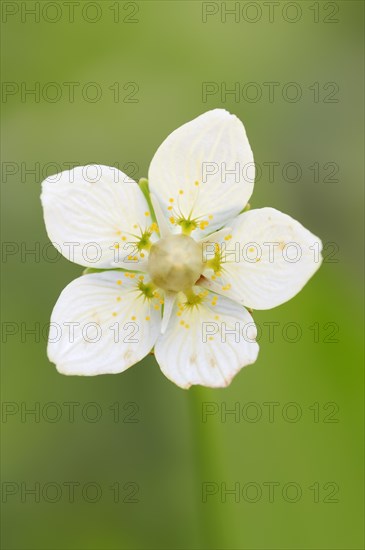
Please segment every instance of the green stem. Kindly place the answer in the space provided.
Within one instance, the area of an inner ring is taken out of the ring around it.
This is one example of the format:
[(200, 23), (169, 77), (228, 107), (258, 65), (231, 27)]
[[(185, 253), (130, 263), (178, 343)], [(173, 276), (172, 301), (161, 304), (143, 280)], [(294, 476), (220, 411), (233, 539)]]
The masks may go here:
[(225, 530), (223, 523), (222, 505), (218, 494), (209, 497), (203, 498), (204, 493), (203, 488), (206, 483), (218, 484), (219, 487), (222, 479), (222, 463), (220, 457), (220, 449), (218, 435), (213, 419), (209, 418), (203, 423), (203, 404), (208, 402), (213, 403), (217, 397), (216, 391), (199, 386), (189, 389), (188, 396), (194, 446), (194, 463), (196, 467), (195, 481), (196, 485), (196, 494), (199, 522), (201, 530), (202, 548), (206, 549), (225, 548), (224, 534)]

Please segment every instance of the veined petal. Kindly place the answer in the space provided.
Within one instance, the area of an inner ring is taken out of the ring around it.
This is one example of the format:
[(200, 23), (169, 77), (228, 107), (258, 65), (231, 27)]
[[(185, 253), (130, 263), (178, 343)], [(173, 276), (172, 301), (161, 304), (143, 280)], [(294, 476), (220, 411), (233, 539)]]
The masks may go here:
[(272, 208), (263, 208), (242, 213), (231, 224), (231, 234), (223, 238), (214, 234), (209, 236), (210, 245), (206, 244), (206, 259), (213, 256), (214, 244), (218, 247), (222, 261), (219, 267), (219, 261), (208, 262), (204, 275), (212, 284), (202, 278), (200, 285), (231, 298), (248, 307), (255, 309), (270, 309), (288, 301), (300, 291), (321, 265), (322, 259), (321, 253), (322, 245), (320, 239), (303, 227), (300, 223), (289, 216)]
[[(145, 197), (137, 184), (116, 168), (98, 165), (91, 165), (78, 167), (48, 178), (43, 182), (41, 199), (43, 207), (46, 227), (49, 238), (67, 259), (83, 266), (101, 268), (122, 267), (129, 270), (140, 270), (139, 261), (147, 255), (143, 248), (137, 249), (142, 233), (152, 226), (151, 215)], [(157, 234), (152, 231), (152, 240), (157, 238)]]
[(194, 238), (199, 238), (212, 232), (225, 224), (243, 209), (251, 196), (254, 184), (254, 173), (253, 156), (243, 124), (237, 117), (222, 109), (216, 109), (207, 112), (177, 129), (169, 135), (156, 152), (149, 169), (149, 186), (152, 193), (156, 195), (165, 216), (175, 232), (179, 232), (184, 220), (195, 220), (196, 228), (192, 230)]
[(195, 384), (211, 387), (225, 387), (230, 383), (235, 374), (243, 367), (254, 362), (257, 357), (259, 347), (255, 340), (257, 331), (252, 318), (246, 309), (228, 298), (221, 297), (206, 291), (203, 302), (193, 307), (184, 307), (184, 295), (180, 293), (165, 333), (159, 337), (155, 346), (155, 355), (162, 371), (172, 382), (183, 388), (187, 388)]
[[(152, 349), (160, 330), (161, 322), (161, 310), (159, 301), (141, 297), (138, 286), (141, 280), (133, 273), (125, 273), (113, 271), (85, 275), (71, 282), (62, 292), (52, 312), (48, 348), (48, 358), (54, 363), (60, 373), (68, 375), (92, 375), (120, 373), (139, 361)], [(148, 276), (144, 276), (147, 282)]]

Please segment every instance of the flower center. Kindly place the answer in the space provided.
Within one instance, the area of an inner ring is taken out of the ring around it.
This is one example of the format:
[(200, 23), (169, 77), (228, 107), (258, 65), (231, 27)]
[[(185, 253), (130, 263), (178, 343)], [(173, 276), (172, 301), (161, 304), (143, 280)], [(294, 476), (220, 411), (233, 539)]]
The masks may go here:
[(203, 270), (202, 247), (189, 236), (181, 234), (182, 235), (173, 235), (162, 239), (152, 245), (150, 251), (148, 262), (148, 271), (154, 283), (161, 288), (171, 291), (178, 292), (192, 287), (199, 278)]

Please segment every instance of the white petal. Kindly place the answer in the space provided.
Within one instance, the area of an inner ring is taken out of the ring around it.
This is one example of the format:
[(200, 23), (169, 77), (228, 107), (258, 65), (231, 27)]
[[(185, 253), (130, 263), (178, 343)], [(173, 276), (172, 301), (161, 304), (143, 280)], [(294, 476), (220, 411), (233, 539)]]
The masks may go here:
[(231, 224), (232, 230), (230, 240), (225, 240), (220, 237), (215, 241), (215, 234), (209, 236), (210, 242), (219, 242), (225, 261), (221, 274), (218, 278), (210, 268), (203, 273), (214, 285), (206, 284), (202, 278), (201, 285), (234, 299), (248, 307), (255, 309), (268, 309), (279, 305), (289, 300), (300, 291), (321, 265), (321, 258), (322, 243), (319, 239), (291, 217), (272, 208), (264, 208), (240, 214)]
[(160, 236), (161, 238), (165, 238), (169, 237), (172, 233), (171, 229), (171, 225), (168, 221), (163, 214), (161, 207), (155, 195), (151, 194), (150, 196), (152, 204), (158, 225)]
[(161, 310), (151, 302), (140, 297), (137, 289), (138, 275), (113, 271), (100, 273), (85, 275), (71, 282), (62, 292), (52, 313), (48, 349), (49, 360), (55, 363), (59, 373), (70, 375), (93, 375), (119, 373), (141, 360), (152, 348), (160, 331), (161, 319)]
[(232, 233), (232, 227), (225, 226), (219, 230), (214, 232), (213, 234), (206, 236), (198, 241), (203, 244), (203, 250), (205, 245), (214, 242), (222, 242), (224, 238)]
[(173, 309), (174, 304), (177, 297), (177, 293), (168, 291), (166, 291), (168, 290), (164, 291), (164, 305), (162, 321), (161, 328), (161, 333), (165, 332), (169, 322)]
[[(176, 304), (165, 334), (161, 335), (155, 345), (155, 355), (162, 371), (169, 379), (182, 388), (187, 388), (194, 384), (212, 387), (226, 387), (242, 367), (252, 363), (256, 360), (259, 347), (255, 341), (256, 335), (256, 328), (252, 318), (245, 308), (225, 297), (218, 297), (208, 292), (204, 302), (197, 307), (183, 310)], [(180, 304), (183, 295), (179, 294)]]
[[(244, 208), (252, 193), (254, 182), (254, 173), (253, 156), (243, 124), (237, 117), (222, 109), (215, 109), (200, 116), (171, 133), (158, 149), (149, 167), (149, 185), (151, 192), (155, 194), (167, 219), (182, 217), (187, 218), (198, 218), (199, 222), (203, 222), (203, 228), (196, 229), (193, 234), (194, 238), (199, 238), (221, 227)], [(179, 228), (175, 224), (174, 231), (178, 232)]]
[[(129, 270), (140, 269), (137, 262), (141, 257), (135, 245), (142, 230), (151, 225), (151, 217), (146, 199), (138, 185), (124, 174), (115, 168), (98, 165), (91, 165), (77, 167), (48, 178), (43, 182), (41, 199), (44, 211), (44, 216), (47, 232), (50, 239), (65, 257), (74, 262), (83, 266), (99, 268), (122, 267)], [(136, 255), (138, 260), (133, 260)]]

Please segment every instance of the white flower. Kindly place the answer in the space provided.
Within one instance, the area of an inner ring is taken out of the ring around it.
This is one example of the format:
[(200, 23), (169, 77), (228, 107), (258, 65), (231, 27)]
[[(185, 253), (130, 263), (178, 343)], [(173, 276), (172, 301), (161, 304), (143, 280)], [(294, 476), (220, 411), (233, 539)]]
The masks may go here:
[(265, 309), (278, 306), (298, 293), (320, 265), (321, 242), (298, 222), (275, 209), (265, 208), (240, 213), (247, 204), (253, 190), (252, 153), (243, 125), (238, 118), (221, 108), (208, 112), (177, 129), (162, 144), (151, 161), (148, 178), (153, 210), (149, 205), (149, 196), (139, 185), (114, 168), (92, 165), (63, 172), (44, 180), (41, 197), (48, 236), (65, 257), (83, 266), (104, 270), (83, 275), (68, 285), (61, 294), (52, 313), (48, 355), (60, 373), (71, 375), (93, 375), (122, 372), (140, 360), (153, 349), (162, 372), (180, 387), (187, 388), (193, 384), (215, 387), (226, 387), (240, 369), (256, 360), (258, 353), (255, 323), (246, 308)]

